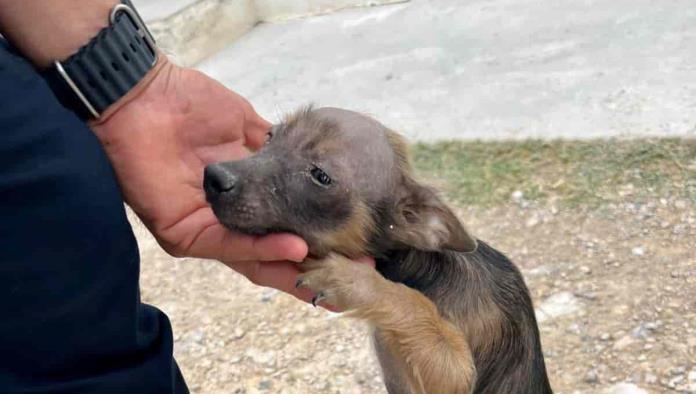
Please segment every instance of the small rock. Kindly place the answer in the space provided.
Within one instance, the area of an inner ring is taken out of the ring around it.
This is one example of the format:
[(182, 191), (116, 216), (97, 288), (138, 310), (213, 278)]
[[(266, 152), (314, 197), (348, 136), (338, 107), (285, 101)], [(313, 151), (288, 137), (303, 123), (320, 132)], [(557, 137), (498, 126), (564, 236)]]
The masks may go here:
[(675, 376), (670, 379), (667, 384), (668, 387), (673, 388), (677, 386), (678, 384), (682, 383), (685, 379), (686, 378), (682, 375), (677, 375), (679, 376)]
[(242, 361), (242, 357), (238, 355), (233, 355), (235, 356), (231, 356), (227, 361), (228, 364), (236, 364)]
[(633, 247), (631, 251), (634, 256), (642, 256), (646, 253), (645, 252), (644, 248), (639, 246), (640, 247)]
[(585, 292), (579, 291), (581, 292), (575, 292), (574, 295), (580, 298), (587, 299), (585, 300), (593, 301), (597, 299), (597, 294), (593, 292)]
[(540, 304), (536, 311), (537, 319), (539, 323), (561, 316), (578, 312), (582, 309), (582, 303), (571, 292), (561, 292), (550, 296)]
[(615, 342), (612, 347), (616, 350), (621, 350), (629, 346), (635, 342), (633, 338), (629, 335), (625, 335)]
[(600, 336), (600, 340), (605, 341), (607, 341), (611, 339), (611, 335), (607, 333), (602, 333)]
[(555, 270), (546, 265), (542, 265), (531, 269), (527, 271), (527, 275), (532, 276), (543, 276), (552, 274)]
[(519, 201), (523, 199), (524, 196), (522, 191), (518, 190), (515, 190), (511, 195), (511, 199), (515, 201)]
[(595, 384), (599, 382), (599, 376), (596, 370), (591, 370), (586, 373), (586, 374), (583, 380), (586, 383), (591, 384)]
[(696, 383), (696, 369), (694, 369), (688, 373), (688, 377), (687, 378), (690, 383)]
[(567, 327), (566, 331), (570, 333), (578, 335), (581, 334), (582, 330), (580, 325), (577, 323), (572, 323)]
[(528, 219), (525, 224), (527, 228), (530, 228), (536, 226), (539, 222), (540, 220), (538, 216), (536, 215), (534, 215)]
[(331, 383), (327, 381), (320, 381), (312, 385), (313, 388), (318, 391), (326, 391), (331, 389)]
[(581, 266), (580, 269), (581, 272), (587, 275), (592, 273), (590, 272), (592, 272), (590, 267), (586, 266)]
[(270, 302), (279, 292), (278, 290), (274, 289), (268, 289), (263, 292), (261, 297), (261, 301), (265, 303)]
[(648, 394), (648, 392), (634, 384), (628, 383), (619, 383), (608, 388), (603, 392), (606, 394)]
[(262, 379), (259, 383), (258, 385), (258, 389), (261, 391), (266, 391), (270, 390), (272, 386), (272, 382), (270, 380), (266, 379)]
[(646, 384), (648, 384), (652, 385), (657, 383), (658, 381), (658, 380), (657, 376), (651, 373), (646, 373), (645, 376), (644, 380)]
[(678, 375), (683, 375), (686, 371), (686, 367), (684, 366), (677, 366), (679, 367), (675, 367), (670, 370), (671, 375), (675, 376)]
[(193, 330), (190, 335), (190, 339), (194, 342), (199, 344), (202, 343), (205, 338), (205, 334), (203, 331), (199, 330)]
[(276, 353), (273, 351), (262, 351), (256, 348), (249, 348), (245, 353), (247, 357), (248, 357), (254, 362), (258, 364), (266, 365), (267, 366), (271, 366), (275, 365), (276, 359)]
[(245, 333), (245, 331), (241, 328), (239, 327), (235, 329), (234, 334), (234, 338), (236, 339), (240, 339), (244, 337)]
[(640, 339), (646, 339), (657, 329), (657, 325), (653, 322), (648, 322), (646, 323), (641, 323), (640, 325), (633, 329), (631, 334), (633, 338)]

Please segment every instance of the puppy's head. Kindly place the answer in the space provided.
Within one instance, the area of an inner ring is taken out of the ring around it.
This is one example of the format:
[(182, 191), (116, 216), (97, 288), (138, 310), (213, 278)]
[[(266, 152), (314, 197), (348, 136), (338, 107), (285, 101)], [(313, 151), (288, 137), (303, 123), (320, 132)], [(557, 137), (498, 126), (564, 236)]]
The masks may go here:
[(333, 108), (309, 109), (300, 111), (270, 130), (266, 147), (247, 159), (210, 165), (205, 170), (204, 185), (206, 196), (220, 222), (234, 231), (259, 235), (271, 232), (289, 232), (297, 234), (307, 241), (312, 255), (320, 257), (332, 251), (352, 257), (367, 253), (377, 255), (392, 250), (413, 248), (430, 251), (448, 249), (466, 252), (475, 250), (476, 242), (432, 189), (418, 183), (412, 177), (405, 144), (400, 137), (369, 117), (354, 112)]

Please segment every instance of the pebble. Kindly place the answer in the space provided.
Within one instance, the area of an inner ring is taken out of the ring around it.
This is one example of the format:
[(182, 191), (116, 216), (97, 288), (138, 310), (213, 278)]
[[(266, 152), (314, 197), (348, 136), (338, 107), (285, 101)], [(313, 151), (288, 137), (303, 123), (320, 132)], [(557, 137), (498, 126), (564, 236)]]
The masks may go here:
[(539, 217), (535, 214), (526, 221), (525, 225), (528, 229), (529, 228), (536, 226), (540, 221)]
[(274, 289), (268, 289), (263, 292), (261, 296), (261, 301), (265, 303), (270, 302), (279, 292), (278, 290)]
[(633, 338), (640, 339), (646, 339), (657, 329), (658, 325), (653, 322), (647, 322), (640, 324), (632, 330), (631, 335)]
[(687, 378), (690, 383), (696, 383), (696, 369), (694, 369), (688, 373), (688, 378)]
[(671, 388), (674, 388), (685, 380), (685, 377), (682, 375), (672, 377), (667, 383), (667, 386)]
[(606, 394), (648, 394), (648, 392), (634, 384), (628, 383), (619, 383), (608, 388), (603, 392)]
[(190, 339), (194, 342), (200, 344), (202, 343), (205, 337), (205, 333), (203, 331), (199, 330), (193, 330), (190, 335)]
[(686, 371), (686, 367), (684, 366), (677, 366), (679, 367), (675, 367), (670, 370), (671, 375), (675, 376), (676, 375), (683, 375)]
[(658, 380), (657, 376), (651, 373), (646, 373), (645, 376), (644, 380), (646, 384), (648, 384), (652, 385), (657, 383), (658, 381)]
[(631, 251), (634, 256), (642, 256), (646, 253), (645, 252), (644, 248), (639, 246), (640, 247), (633, 247)]
[(515, 201), (519, 201), (523, 199), (524, 196), (522, 191), (518, 190), (515, 190), (511, 195), (511, 199)]
[(635, 342), (633, 338), (629, 335), (625, 335), (615, 342), (612, 347), (616, 350), (621, 350), (629, 346)]
[(591, 384), (595, 384), (599, 382), (599, 376), (597, 372), (598, 371), (592, 370), (588, 371), (583, 379), (585, 383)]
[(552, 295), (542, 302), (536, 310), (537, 320), (540, 324), (541, 323), (554, 318), (581, 311), (583, 308), (582, 304), (579, 299), (569, 292), (561, 292)]
[(241, 328), (239, 327), (235, 329), (234, 334), (234, 338), (236, 339), (240, 339), (244, 337), (245, 333), (245, 331)]
[(272, 383), (270, 380), (266, 379), (262, 379), (259, 383), (258, 386), (259, 390), (263, 391), (267, 391), (271, 389), (272, 385)]
[(276, 361), (276, 352), (271, 350), (269, 351), (262, 351), (256, 348), (250, 348), (245, 351), (246, 356), (256, 363), (268, 366), (274, 366)]

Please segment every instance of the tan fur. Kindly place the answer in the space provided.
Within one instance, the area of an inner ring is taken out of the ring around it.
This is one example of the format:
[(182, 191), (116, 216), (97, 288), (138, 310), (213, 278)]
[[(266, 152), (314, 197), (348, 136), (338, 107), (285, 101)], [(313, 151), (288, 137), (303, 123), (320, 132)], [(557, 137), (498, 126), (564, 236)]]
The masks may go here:
[(397, 164), (401, 171), (406, 174), (410, 174), (412, 172), (412, 168), (410, 160), (408, 145), (404, 137), (394, 131), (388, 130), (386, 133), (387, 138), (396, 156), (397, 160)]
[[(319, 244), (323, 245), (326, 252), (333, 251), (351, 257), (358, 257), (365, 254), (369, 236), (374, 232), (374, 222), (367, 206), (363, 202), (358, 202), (353, 209), (353, 213), (347, 223), (337, 230), (324, 234), (319, 235)], [(320, 251), (320, 255), (326, 254)]]
[[(486, 346), (485, 338), (492, 338), (484, 330), (495, 325), (496, 318), (491, 311), (491, 324), (478, 320), (470, 323), (457, 321), (455, 326), (441, 316), (433, 302), (422, 294), (404, 285), (386, 280), (371, 267), (355, 264), (338, 254), (332, 254), (324, 259), (305, 262), (302, 268), (307, 272), (299, 278), (303, 285), (322, 295), (327, 302), (349, 312), (350, 316), (366, 320), (375, 326), (378, 336), (405, 378), (410, 392), (415, 394), (438, 393), (472, 393), (476, 374), (471, 349), (467, 340), (473, 339), (476, 347)], [(321, 236), (321, 244), (326, 246), (328, 250), (350, 257), (362, 255), (366, 250), (369, 234), (374, 232), (372, 217), (366, 205), (358, 201), (350, 219), (340, 230)], [(411, 177), (411, 164), (406, 141), (397, 133), (388, 130), (387, 137), (396, 155), (398, 166), (404, 177)], [(467, 328), (463, 331), (458, 330), (457, 326)]]
[(461, 328), (473, 352), (486, 352), (492, 350), (493, 347), (502, 340), (503, 332), (501, 324), (504, 320), (500, 310), (492, 305), (492, 300), (489, 304), (478, 305), (478, 313), (468, 316), (459, 316), (455, 315), (449, 318), (456, 326)]
[(356, 264), (341, 255), (331, 254), (325, 259), (306, 262), (303, 267), (308, 271), (300, 277), (301, 284), (317, 293), (321, 293), (326, 302), (348, 311), (350, 316), (366, 320), (376, 327), (380, 338), (394, 357), (405, 366), (404, 372), (411, 393), (468, 393), (472, 391), (476, 373), (470, 348), (461, 332), (453, 325), (441, 317), (435, 305), (424, 295), (403, 285), (386, 280), (369, 266)]

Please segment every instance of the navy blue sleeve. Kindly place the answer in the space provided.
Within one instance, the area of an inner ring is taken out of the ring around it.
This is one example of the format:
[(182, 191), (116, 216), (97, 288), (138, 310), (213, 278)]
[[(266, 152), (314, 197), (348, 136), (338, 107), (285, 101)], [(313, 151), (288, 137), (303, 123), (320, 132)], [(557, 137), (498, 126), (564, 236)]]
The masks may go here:
[(109, 162), (94, 135), (75, 115), (61, 106), (43, 79), (24, 59), (17, 55), (0, 38), (0, 251), (0, 393), (188, 393), (186, 386), (172, 355), (173, 339), (169, 320), (161, 311), (140, 302), (138, 283), (139, 275), (139, 259), (136, 241), (125, 215), (122, 197)]

